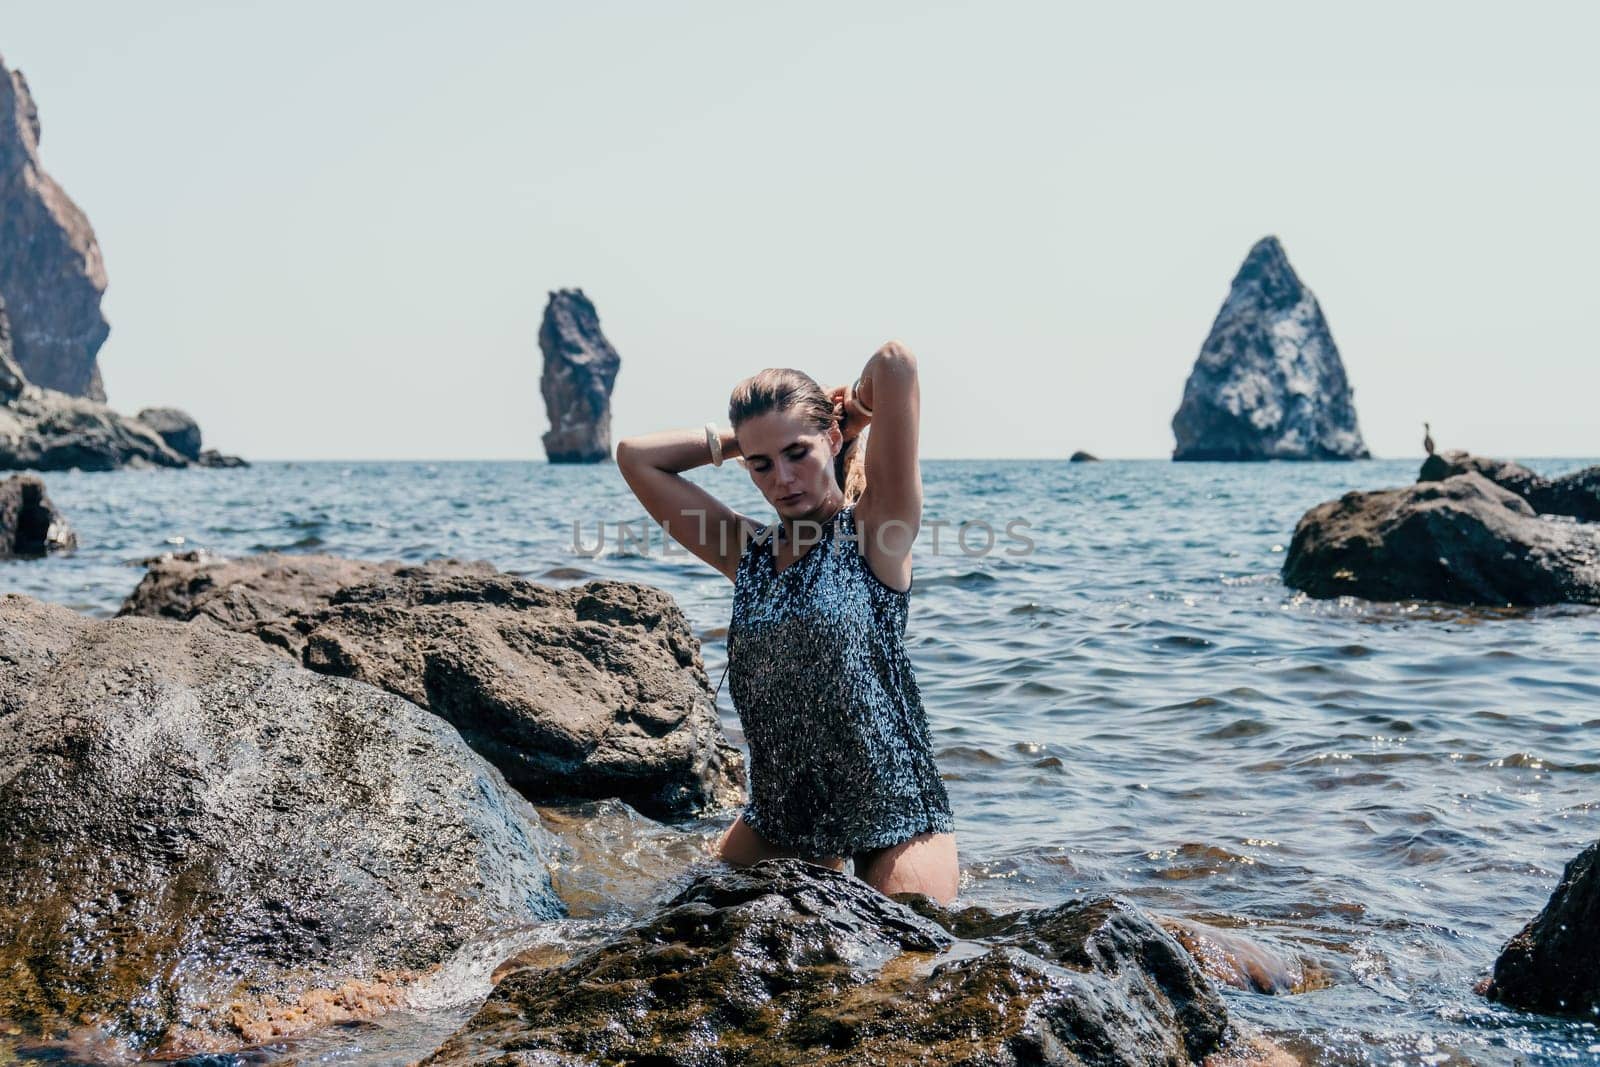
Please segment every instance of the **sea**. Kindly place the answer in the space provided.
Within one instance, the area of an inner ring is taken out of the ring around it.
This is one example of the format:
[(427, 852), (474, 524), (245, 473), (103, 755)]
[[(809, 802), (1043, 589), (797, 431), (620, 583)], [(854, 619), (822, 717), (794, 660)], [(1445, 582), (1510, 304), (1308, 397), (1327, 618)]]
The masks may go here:
[[(959, 903), (1006, 909), (1054, 904), (1072, 896), (1115, 894), (1150, 911), (1224, 927), (1304, 966), (1312, 988), (1285, 996), (1226, 990), (1231, 1017), (1313, 1064), (1600, 1064), (1600, 1021), (1562, 1020), (1504, 1009), (1473, 993), (1506, 941), (1543, 907), (1568, 860), (1600, 836), (1600, 609), (1580, 605), (1523, 610), (1309, 598), (1284, 586), (1279, 573), (1297, 521), (1310, 507), (1345, 493), (1412, 483), (1421, 458), (1320, 464), (1027, 460), (925, 460), (923, 528), (916, 544), (907, 639), (954, 812), (962, 872)], [(531, 579), (565, 586), (600, 577), (647, 582), (673, 594), (699, 637), (711, 680), (722, 675), (732, 583), (662, 537), (613, 468), (527, 462), (261, 462), (248, 469), (50, 473), (47, 491), (81, 539), (75, 554), (0, 564), (0, 587), (109, 617), (141, 577), (140, 560), (171, 551), (324, 553), (371, 559), (477, 558)], [(573, 914), (546, 935), (554, 951), (593, 942), (672, 895), (697, 873), (732, 812), (667, 827), (614, 802), (541, 811), (566, 848), (556, 881)], [(460, 993), (394, 1016), (251, 1052), (242, 1062), (403, 1063), (426, 1054), (477, 1006), (488, 978), (475, 974)], [(772, 514), (744, 471), (732, 464), (687, 475), (741, 512), (766, 522)], [(1543, 475), (1560, 475), (1600, 460), (1516, 457)], [(726, 733), (744, 743), (725, 684), (718, 698)]]

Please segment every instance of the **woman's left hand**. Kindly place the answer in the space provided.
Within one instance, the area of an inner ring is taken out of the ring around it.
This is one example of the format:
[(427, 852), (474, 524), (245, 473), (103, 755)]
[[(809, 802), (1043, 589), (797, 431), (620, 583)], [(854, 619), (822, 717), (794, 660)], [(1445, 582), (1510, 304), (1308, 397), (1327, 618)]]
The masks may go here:
[(829, 399), (833, 404), (834, 414), (840, 418), (839, 424), (844, 440), (849, 441), (861, 433), (871, 423), (871, 416), (864, 411), (856, 401), (853, 385), (839, 385), (828, 390)]

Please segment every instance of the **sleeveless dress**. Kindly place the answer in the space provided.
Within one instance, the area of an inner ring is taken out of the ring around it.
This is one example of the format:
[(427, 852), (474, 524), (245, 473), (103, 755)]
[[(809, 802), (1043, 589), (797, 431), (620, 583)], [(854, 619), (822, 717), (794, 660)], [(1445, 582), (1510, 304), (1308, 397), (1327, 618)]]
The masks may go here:
[(953, 812), (934, 760), (926, 714), (903, 642), (910, 592), (891, 589), (872, 572), (858, 545), (853, 502), (838, 511), (806, 553), (779, 572), (771, 551), (777, 524), (765, 526), (744, 547), (738, 567), (728, 639), (730, 692), (750, 749), (750, 800), (743, 812), (747, 823), (773, 845), (807, 856), (843, 856), (896, 844), (926, 831), (952, 832)]

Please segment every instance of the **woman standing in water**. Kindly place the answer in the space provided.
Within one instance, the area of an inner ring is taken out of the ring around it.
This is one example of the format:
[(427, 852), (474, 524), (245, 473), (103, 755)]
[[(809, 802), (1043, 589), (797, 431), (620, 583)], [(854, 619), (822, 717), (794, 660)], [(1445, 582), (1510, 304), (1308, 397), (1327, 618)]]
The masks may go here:
[[(903, 641), (912, 577), (911, 548), (921, 523), (922, 493), (918, 455), (920, 400), (916, 359), (904, 346), (890, 341), (870, 358), (855, 384), (826, 390), (797, 369), (766, 369), (738, 384), (729, 402), (729, 429), (663, 431), (620, 441), (615, 454), (621, 474), (648, 512), (676, 541), (736, 583), (727, 649), (730, 691), (750, 748), (751, 801), (718, 843), (720, 858), (740, 866), (775, 857), (797, 857), (841, 870), (852, 859), (856, 875), (886, 894), (920, 891), (947, 905), (956, 896), (959, 876), (951, 807), (934, 761), (926, 716)], [(680, 475), (684, 470), (738, 456), (778, 517), (774, 524), (757, 524)], [(870, 445), (860, 462), (861, 432), (871, 424)]]

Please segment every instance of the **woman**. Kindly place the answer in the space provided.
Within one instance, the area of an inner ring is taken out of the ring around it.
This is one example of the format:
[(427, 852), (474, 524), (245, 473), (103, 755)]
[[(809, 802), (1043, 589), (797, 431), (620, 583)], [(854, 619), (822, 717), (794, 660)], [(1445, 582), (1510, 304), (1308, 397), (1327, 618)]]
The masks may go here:
[[(951, 808), (933, 758), (926, 717), (903, 641), (912, 577), (911, 548), (920, 525), (922, 494), (918, 456), (920, 401), (916, 360), (904, 346), (890, 341), (870, 358), (855, 385), (825, 390), (799, 370), (768, 369), (738, 384), (729, 403), (729, 429), (667, 431), (621, 440), (616, 463), (632, 491), (670, 536), (735, 583), (727, 678), (751, 753), (751, 801), (716, 846), (722, 859), (740, 866), (775, 857), (796, 857), (842, 870), (848, 858), (860, 878), (887, 894), (919, 891), (947, 905), (957, 894), (959, 874)], [(735, 511), (681, 475), (682, 471), (739, 456), (779, 519), (766, 527)], [(856, 462), (861, 431), (873, 427), (864, 462)]]

